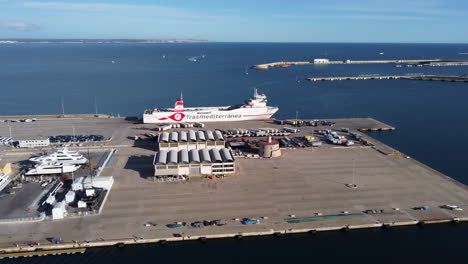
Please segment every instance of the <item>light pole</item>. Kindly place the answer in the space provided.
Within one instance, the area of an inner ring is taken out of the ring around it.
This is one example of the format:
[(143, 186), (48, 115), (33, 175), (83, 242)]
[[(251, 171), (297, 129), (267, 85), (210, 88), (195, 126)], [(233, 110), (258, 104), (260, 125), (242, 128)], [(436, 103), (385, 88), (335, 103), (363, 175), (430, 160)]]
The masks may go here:
[(65, 111), (64, 104), (63, 95), (61, 99), (62, 107), (62, 115), (65, 116)]
[(298, 112), (296, 109), (296, 114), (295, 123), (296, 128), (298, 124)]
[(75, 127), (73, 126), (72, 125), (73, 135), (73, 140), (74, 144), (76, 141), (75, 131)]

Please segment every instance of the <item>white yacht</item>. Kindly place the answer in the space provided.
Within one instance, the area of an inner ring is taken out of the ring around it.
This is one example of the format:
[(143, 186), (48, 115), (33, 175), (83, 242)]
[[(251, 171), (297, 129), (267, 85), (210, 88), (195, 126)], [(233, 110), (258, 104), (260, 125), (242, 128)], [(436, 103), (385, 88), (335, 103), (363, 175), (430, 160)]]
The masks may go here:
[(79, 153), (75, 151), (71, 151), (66, 148), (66, 147), (62, 149), (50, 154), (31, 158), (29, 160), (35, 163), (40, 164), (59, 163), (65, 165), (80, 165), (84, 164), (88, 161), (84, 156)]
[(0, 192), (7, 187), (10, 182), (11, 182), (11, 178), (8, 175), (4, 174), (0, 174)]
[(66, 165), (56, 162), (55, 163), (41, 164), (36, 165), (36, 166), (24, 174), (27, 175), (36, 175), (55, 174), (59, 174), (75, 172), (77, 170), (82, 166), (80, 165), (74, 164), (70, 165)]

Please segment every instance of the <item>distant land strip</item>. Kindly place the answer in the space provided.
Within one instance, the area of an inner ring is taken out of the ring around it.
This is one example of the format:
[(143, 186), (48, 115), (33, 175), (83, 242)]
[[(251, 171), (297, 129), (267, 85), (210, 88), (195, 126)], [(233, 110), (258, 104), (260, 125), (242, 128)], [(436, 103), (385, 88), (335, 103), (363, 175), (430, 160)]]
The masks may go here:
[(203, 43), (210, 42), (207, 40), (185, 39), (0, 39), (0, 43)]

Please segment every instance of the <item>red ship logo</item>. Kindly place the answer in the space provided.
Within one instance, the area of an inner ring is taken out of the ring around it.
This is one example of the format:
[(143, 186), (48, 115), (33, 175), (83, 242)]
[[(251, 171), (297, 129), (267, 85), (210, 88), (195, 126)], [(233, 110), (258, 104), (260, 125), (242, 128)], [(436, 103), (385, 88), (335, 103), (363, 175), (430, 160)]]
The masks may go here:
[(166, 117), (160, 118), (157, 120), (165, 120), (170, 119), (174, 121), (178, 122), (182, 121), (185, 117), (186, 115), (183, 113), (175, 113), (171, 115)]

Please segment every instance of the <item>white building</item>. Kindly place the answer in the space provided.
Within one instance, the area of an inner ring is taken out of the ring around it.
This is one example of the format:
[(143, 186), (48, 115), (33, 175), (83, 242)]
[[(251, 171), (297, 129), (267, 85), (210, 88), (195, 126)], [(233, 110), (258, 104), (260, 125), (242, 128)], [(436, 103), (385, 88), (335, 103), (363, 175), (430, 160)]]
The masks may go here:
[(213, 175), (221, 175), (235, 173), (235, 160), (230, 150), (226, 148), (218, 149), (214, 148), (212, 149), (171, 150), (169, 151), (163, 150), (156, 153), (153, 162), (155, 171), (154, 176), (190, 176)]
[(325, 64), (329, 63), (329, 59), (320, 58), (318, 59), (314, 59), (313, 62), (315, 64)]
[(56, 203), (52, 210), (52, 217), (54, 220), (57, 219), (62, 219), (64, 218), (66, 214), (65, 203), (63, 202), (58, 202), (60, 203)]
[(198, 131), (191, 130), (187, 131), (182, 131), (164, 132), (159, 134), (158, 141), (158, 147), (159, 151), (181, 150), (204, 149), (220, 149), (225, 148), (225, 139), (221, 131), (216, 130), (214, 131)]
[(37, 139), (22, 139), (18, 140), (18, 146), (21, 148), (31, 148), (42, 147), (46, 147), (50, 145), (50, 143), (49, 138), (45, 138), (39, 139), (35, 138)]
[(112, 186), (114, 181), (113, 176), (99, 176), (95, 177), (87, 176), (85, 177), (80, 177), (75, 179), (72, 184), (72, 190), (75, 191), (81, 191), (87, 189), (97, 188), (101, 188), (106, 190), (110, 190)]

